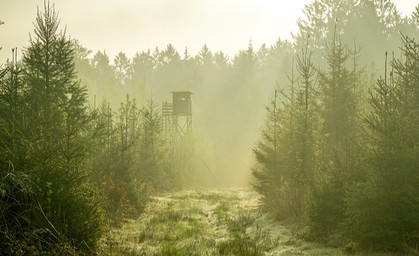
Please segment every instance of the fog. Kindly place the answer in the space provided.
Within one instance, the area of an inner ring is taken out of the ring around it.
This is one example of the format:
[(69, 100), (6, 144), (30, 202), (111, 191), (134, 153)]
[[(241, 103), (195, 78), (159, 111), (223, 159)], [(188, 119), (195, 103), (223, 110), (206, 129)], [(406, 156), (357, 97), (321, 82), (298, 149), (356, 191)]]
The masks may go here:
[[(254, 46), (258, 49), (264, 42), (268, 45), (274, 44), (279, 37), (283, 39), (292, 39), (291, 33), (298, 33), (297, 19), (302, 17), (304, 4), (310, 3), (310, 0), (297, 0), (285, 3), (281, 1), (267, 0), (260, 1), (248, 0), (211, 1), (207, 0), (192, 0), (172, 1), (168, 0), (146, 1), (126, 0), (118, 1), (84, 0), (66, 1), (54, 1), (63, 25), (67, 25), (68, 35), (79, 40), (86, 47), (94, 52), (104, 49), (112, 58), (122, 50), (131, 58), (138, 52), (149, 49), (154, 49), (157, 45), (161, 48), (166, 47), (169, 43), (173, 44), (178, 51), (182, 52), (186, 46), (192, 54), (196, 54), (203, 44), (207, 44), (215, 52), (221, 50), (230, 56), (234, 56), (240, 49), (246, 48), (249, 40), (253, 40)], [(4, 62), (9, 56), (10, 49), (16, 47), (21, 49), (27, 45), (29, 33), (33, 31), (33, 24), (37, 6), (43, 6), (43, 0), (1, 0), (0, 18), (5, 23), (1, 28), (1, 41), (3, 49), (0, 53), (0, 61)], [(418, 0), (394, 0), (398, 8), (403, 15), (410, 15), (417, 4)]]
[[(203, 184), (219, 186), (244, 186), (248, 184), (253, 163), (252, 149), (255, 145), (265, 118), (265, 107), (272, 99), (273, 92), (277, 87), (277, 81), (284, 89), (291, 72), (291, 43), (298, 43), (292, 35), (297, 36), (299, 29), (296, 21), (300, 18), (304, 19), (302, 9), (309, 0), (299, 0), (285, 3), (278, 1), (221, 1), (206, 1), (184, 0), (175, 2), (162, 0), (154, 1), (76, 1), (55, 1), (62, 27), (71, 38), (76, 39), (80, 45), (91, 51), (76, 62), (76, 67), (83, 85), (87, 86), (90, 104), (107, 97), (115, 110), (128, 94), (143, 104), (152, 98), (159, 107), (163, 100), (171, 100), (171, 91), (192, 91), (194, 153), (199, 156), (195, 167)], [(0, 61), (4, 62), (10, 55), (10, 49), (17, 46), (20, 52), (28, 43), (29, 33), (33, 34), (33, 23), (37, 6), (42, 6), (43, 1), (17, 1), (2, 2), (0, 18), (5, 24), (0, 27), (1, 41)], [(111, 65), (109, 71), (118, 69), (115, 58), (121, 51), (126, 58), (127, 67), (120, 66), (114, 77), (105, 78), (106, 71), (99, 80), (97, 71), (99, 65)], [(397, 0), (396, 5), (404, 17), (410, 15), (419, 1)], [(107, 54), (110, 63), (101, 62), (94, 58), (98, 51)], [(379, 59), (383, 49), (379, 47), (375, 56), (363, 55), (367, 59)], [(96, 71), (83, 64), (88, 61)], [(347, 42), (354, 40), (351, 35)], [(134, 59), (137, 53), (136, 64)]]
[(26, 0), (0, 0), (0, 255), (327, 255), (417, 255), (419, 246), (419, 89), (419, 0), (224, 0), (90, 0)]

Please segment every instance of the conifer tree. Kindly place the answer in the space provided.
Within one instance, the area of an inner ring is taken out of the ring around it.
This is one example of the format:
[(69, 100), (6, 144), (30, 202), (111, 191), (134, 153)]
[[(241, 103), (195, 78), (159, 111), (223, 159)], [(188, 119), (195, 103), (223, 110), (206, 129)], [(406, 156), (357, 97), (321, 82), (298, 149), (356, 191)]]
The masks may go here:
[(124, 181), (128, 183), (132, 177), (133, 170), (135, 162), (133, 162), (138, 152), (137, 147), (140, 134), (140, 112), (137, 107), (136, 101), (131, 99), (127, 94), (125, 103), (121, 103), (120, 107), (116, 115), (116, 135), (118, 152), (115, 153), (118, 157), (118, 167), (115, 174), (119, 177)]
[(419, 157), (418, 150), (419, 132), (418, 128), (419, 120), (419, 92), (418, 88), (419, 80), (419, 43), (408, 37), (403, 37), (402, 58), (391, 61), (391, 72), (378, 80), (370, 97), (371, 111), (364, 119), (367, 128), (366, 133), (370, 147), (369, 154), (365, 157), (368, 179), (358, 185), (355, 189), (351, 190), (346, 214), (348, 217), (346, 221), (348, 231), (347, 234), (362, 247), (384, 250), (400, 250), (404, 248), (416, 248), (419, 237), (418, 231), (419, 224), (417, 220), (419, 215), (419, 194), (417, 188), (419, 182), (418, 161)]
[(152, 76), (153, 68), (153, 59), (151, 55), (150, 50), (146, 52), (138, 53), (133, 57), (131, 65), (131, 78), (129, 82), (130, 86), (133, 90), (133, 94), (137, 97), (143, 102), (144, 102), (147, 94), (148, 96), (150, 91), (149, 84)]
[(279, 95), (283, 98), (277, 106), (277, 91), (275, 91), (275, 101), (267, 108), (268, 114), (266, 126), (262, 131), (263, 138), (254, 150), (259, 165), (252, 172), (257, 180), (255, 187), (264, 197), (264, 203), (268, 210), (280, 218), (294, 218), (301, 219), (305, 214), (312, 184), (319, 144), (319, 134), (321, 125), (316, 100), (317, 91), (314, 85), (314, 79), (315, 71), (311, 62), (311, 54), (306, 47), (297, 58), (298, 84), (292, 73), (290, 94), (283, 92)]
[(115, 68), (115, 72), (116, 78), (118, 82), (122, 88), (127, 89), (128, 80), (129, 80), (132, 73), (130, 69), (131, 65), (129, 60), (125, 53), (121, 52), (114, 58)]
[(22, 70), (21, 65), (17, 60), (17, 48), (12, 50), (12, 61), (8, 61), (4, 69), (0, 69), (0, 129), (2, 137), (2, 142), (0, 146), (1, 150), (1, 165), (4, 169), (8, 169), (7, 166), (10, 162), (14, 164), (19, 169), (25, 165), (25, 141), (23, 136), (25, 128), (25, 125), (23, 119), (24, 100), (23, 93)]
[(154, 102), (150, 101), (147, 105), (144, 106), (141, 112), (142, 119), (141, 130), (141, 136), (139, 142), (140, 149), (139, 150), (139, 176), (148, 183), (153, 190), (157, 191), (168, 188), (170, 185), (170, 178), (173, 178), (169, 168), (168, 161), (167, 148), (162, 138), (162, 126), (161, 117)]
[(276, 218), (286, 218), (293, 214), (287, 205), (287, 198), (281, 197), (281, 192), (286, 185), (290, 178), (290, 171), (283, 167), (284, 163), (281, 161), (285, 158), (280, 154), (284, 154), (278, 149), (280, 142), (280, 137), (289, 138), (288, 136), (280, 136), (286, 132), (278, 127), (285, 127), (287, 121), (285, 112), (282, 107), (277, 105), (277, 95), (278, 91), (275, 91), (275, 97), (266, 108), (266, 118), (264, 127), (261, 131), (261, 138), (253, 150), (257, 163), (252, 170), (252, 174), (256, 179), (252, 186), (262, 195), (263, 208), (269, 212), (273, 213)]
[(321, 108), (321, 114), (324, 121), (323, 126), (324, 146), (322, 152), (320, 168), (320, 172), (317, 176), (317, 181), (312, 193), (312, 201), (309, 211), (309, 218), (312, 231), (318, 235), (328, 235), (332, 234), (344, 218), (344, 207), (345, 191), (350, 185), (353, 169), (350, 163), (353, 161), (351, 153), (354, 149), (355, 131), (355, 126), (358, 113), (355, 98), (356, 69), (351, 70), (347, 67), (350, 55), (350, 51), (342, 44), (335, 31), (335, 36), (331, 42), (327, 44), (326, 49), (325, 57), (328, 67), (327, 71), (318, 70), (319, 77)]
[(100, 231), (100, 214), (93, 196), (93, 191), (86, 186), (86, 156), (85, 129), (89, 119), (86, 109), (86, 91), (77, 79), (75, 69), (73, 44), (66, 36), (64, 32), (59, 32), (59, 23), (58, 16), (53, 5), (46, 3), (42, 12), (38, 10), (34, 31), (35, 35), (30, 41), (30, 46), (24, 51), (23, 62), (23, 77), (26, 104), (25, 112), (27, 124), (27, 156), (30, 160), (30, 169), (39, 189), (40, 202), (47, 215), (60, 232), (79, 245), (82, 240), (90, 246), (94, 246)]

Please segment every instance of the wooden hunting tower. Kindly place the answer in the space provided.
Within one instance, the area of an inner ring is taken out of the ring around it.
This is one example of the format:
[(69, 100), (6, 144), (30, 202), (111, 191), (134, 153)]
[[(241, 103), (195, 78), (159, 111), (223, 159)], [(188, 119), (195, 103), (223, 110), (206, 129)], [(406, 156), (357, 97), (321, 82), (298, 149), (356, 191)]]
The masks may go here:
[(192, 93), (188, 91), (182, 91), (178, 92), (171, 92), (173, 96), (173, 115), (182, 116), (192, 116), (191, 103), (191, 97)]
[(173, 143), (179, 141), (186, 135), (190, 134), (192, 130), (192, 116), (191, 97), (192, 93), (188, 91), (177, 91), (172, 93), (172, 103), (165, 101), (162, 105), (163, 128), (170, 142)]

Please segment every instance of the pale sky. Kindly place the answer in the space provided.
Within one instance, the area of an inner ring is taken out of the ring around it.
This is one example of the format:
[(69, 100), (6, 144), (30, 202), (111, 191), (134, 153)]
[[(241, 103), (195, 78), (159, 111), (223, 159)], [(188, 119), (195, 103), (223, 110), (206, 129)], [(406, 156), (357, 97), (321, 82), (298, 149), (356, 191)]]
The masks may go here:
[[(56, 5), (61, 21), (61, 28), (67, 27), (67, 35), (79, 40), (81, 44), (94, 52), (105, 49), (112, 59), (118, 52), (124, 52), (131, 57), (137, 52), (149, 49), (153, 50), (157, 45), (161, 50), (171, 43), (182, 55), (186, 46), (191, 54), (196, 54), (205, 42), (212, 51), (222, 50), (231, 57), (240, 50), (247, 47), (249, 40), (253, 40), (253, 45), (258, 49), (263, 42), (270, 46), (279, 38), (284, 39), (291, 39), (291, 32), (297, 32), (296, 20), (302, 16), (302, 8), (312, 0), (70, 0), (50, 0)], [(0, 47), (4, 47), (0, 53), (0, 64), (4, 62), (10, 55), (11, 47), (17, 47), (21, 49), (28, 45), (29, 33), (33, 33), (37, 5), (42, 8), (44, 0), (0, 0), (0, 18), (5, 24), (0, 27)], [(404, 16), (411, 14), (419, 0), (393, 0)]]

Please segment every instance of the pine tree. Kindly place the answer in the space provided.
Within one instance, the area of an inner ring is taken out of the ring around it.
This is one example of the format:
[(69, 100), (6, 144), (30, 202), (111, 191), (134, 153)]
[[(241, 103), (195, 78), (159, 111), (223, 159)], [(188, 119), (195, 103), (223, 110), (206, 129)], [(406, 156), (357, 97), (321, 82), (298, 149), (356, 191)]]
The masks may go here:
[(311, 172), (315, 169), (314, 159), (315, 155), (316, 134), (319, 124), (318, 113), (318, 107), (316, 101), (317, 94), (317, 89), (314, 84), (313, 78), (315, 73), (311, 59), (311, 52), (308, 52), (308, 44), (306, 48), (301, 54), (297, 56), (297, 67), (300, 77), (300, 85), (296, 94), (296, 108), (297, 112), (296, 115), (297, 127), (299, 127), (300, 133), (299, 135), (300, 139), (300, 154), (301, 161), (300, 172), (301, 178), (308, 179), (310, 184), (313, 177)]
[(417, 220), (419, 215), (419, 194), (417, 188), (419, 181), (419, 174), (418, 170), (419, 162), (418, 146), (419, 136), (419, 93), (418, 89), (419, 79), (419, 44), (408, 37), (402, 37), (403, 45), (402, 49), (403, 55), (401, 59), (392, 61), (390, 75), (386, 74), (378, 80), (370, 98), (371, 112), (364, 119), (367, 128), (366, 133), (370, 150), (365, 159), (365, 164), (368, 168), (368, 179), (353, 189), (350, 195), (346, 214), (348, 218), (346, 222), (349, 236), (362, 247), (384, 250), (402, 250), (409, 247), (416, 248), (419, 237), (418, 231), (419, 224)]
[(415, 9), (412, 13), (412, 17), (411, 17), (413, 24), (414, 24), (418, 27), (416, 28), (419, 29), (419, 4), (418, 4)]
[(121, 103), (120, 107), (116, 115), (117, 120), (115, 124), (116, 128), (116, 135), (118, 152), (115, 153), (118, 157), (118, 169), (115, 174), (122, 180), (128, 183), (132, 177), (133, 170), (135, 162), (133, 161), (138, 153), (137, 148), (138, 143), (141, 132), (140, 129), (140, 112), (137, 107), (136, 101), (131, 99), (127, 94), (125, 103)]
[[(303, 11), (305, 17), (301, 19), (298, 19), (297, 23), (299, 28), (299, 33), (294, 36), (298, 48), (303, 48), (307, 41), (310, 48), (313, 52), (313, 61), (318, 65), (323, 66), (322, 52), (326, 49), (324, 42), (332, 40), (334, 37), (334, 33), (342, 35), (348, 31), (344, 31), (345, 26), (352, 17), (357, 6), (357, 1), (351, 0), (339, 1), (341, 0), (316, 0), (311, 3), (304, 6)], [(338, 29), (333, 29), (336, 25)]]
[(292, 215), (292, 210), (290, 210), (287, 204), (287, 198), (281, 196), (281, 192), (291, 176), (290, 171), (285, 168), (283, 162), (282, 162), (285, 158), (278, 148), (280, 141), (279, 137), (290, 138), (287, 136), (281, 136), (286, 132), (282, 129), (280, 129), (284, 124), (285, 120), (288, 121), (287, 117), (283, 108), (277, 105), (277, 91), (275, 91), (275, 97), (266, 108), (266, 119), (264, 128), (261, 131), (261, 137), (253, 151), (253, 152), (257, 161), (256, 167), (252, 168), (252, 174), (256, 180), (253, 184), (253, 186), (262, 196), (263, 208), (269, 212), (273, 213), (276, 218), (286, 218)]
[(125, 53), (121, 52), (114, 58), (115, 68), (115, 72), (116, 78), (122, 88), (127, 89), (128, 80), (129, 80), (132, 73), (130, 69), (131, 65), (130, 60), (126, 55)]
[[(142, 211), (147, 199), (145, 187), (145, 181), (142, 175), (141, 164), (141, 138), (142, 134), (141, 123), (141, 112), (138, 108), (135, 99), (131, 99), (127, 94), (125, 102), (121, 103), (120, 107), (115, 114), (114, 127), (114, 133), (111, 135), (113, 139), (111, 146), (111, 151), (113, 155), (113, 162), (111, 172), (108, 181), (115, 186), (114, 191), (107, 191), (107, 193), (113, 192), (115, 194), (109, 194), (110, 198), (118, 199), (112, 205), (116, 206), (120, 204), (118, 211), (127, 211), (124, 214), (138, 213)], [(110, 208), (111, 212), (117, 210)]]
[(345, 190), (352, 185), (353, 167), (352, 162), (354, 161), (352, 152), (355, 150), (355, 134), (358, 111), (356, 103), (355, 86), (357, 81), (356, 67), (351, 71), (347, 66), (349, 61), (350, 53), (340, 40), (335, 32), (335, 37), (331, 42), (327, 44), (325, 58), (328, 65), (328, 71), (318, 70), (319, 77), (321, 108), (322, 119), (324, 120), (322, 133), (325, 141), (320, 159), (321, 162), (319, 167), (320, 171), (317, 175), (315, 185), (312, 192), (312, 202), (309, 209), (309, 217), (311, 229), (314, 234), (327, 236), (333, 234), (344, 218), (344, 210)]
[(327, 46), (327, 51), (325, 57), (328, 63), (328, 72), (319, 71), (320, 80), (321, 94), (323, 108), (324, 128), (324, 133), (329, 135), (327, 147), (328, 145), (330, 155), (342, 148), (347, 139), (351, 136), (354, 128), (353, 126), (353, 122), (356, 117), (356, 111), (354, 89), (353, 91), (355, 79), (354, 75), (346, 66), (350, 56), (348, 52), (337, 37)]
[(140, 101), (140, 103), (144, 102), (148, 94), (149, 96), (150, 89), (149, 85), (151, 81), (153, 70), (153, 57), (151, 56), (150, 49), (146, 52), (137, 53), (132, 60), (131, 67), (131, 79), (129, 83), (132, 90), (132, 94), (136, 96)]
[(23, 77), (26, 106), (25, 110), (26, 124), (29, 129), (27, 133), (27, 156), (30, 160), (30, 167), (31, 173), (39, 188), (39, 199), (47, 215), (60, 232), (79, 245), (84, 241), (90, 246), (94, 246), (100, 231), (100, 214), (93, 196), (93, 191), (87, 187), (86, 172), (86, 157), (85, 128), (89, 120), (86, 110), (87, 97), (85, 88), (80, 85), (75, 71), (73, 43), (66, 37), (64, 32), (58, 32), (59, 22), (53, 5), (46, 3), (43, 12), (38, 11), (35, 26), (35, 37), (30, 39), (30, 46), (24, 51), (23, 62)]
[(17, 49), (12, 49), (12, 61), (8, 61), (5, 68), (0, 70), (0, 129), (2, 137), (2, 142), (0, 146), (1, 150), (1, 165), (4, 171), (11, 162), (19, 169), (25, 165), (25, 141), (23, 136), (25, 127), (23, 111), (24, 107), (22, 72), (21, 64), (17, 60)]
[(141, 131), (141, 135), (139, 143), (139, 177), (147, 182), (150, 186), (152, 190), (157, 191), (173, 186), (170, 179), (174, 179), (173, 175), (170, 171), (167, 152), (167, 148), (163, 139), (162, 132), (162, 124), (161, 117), (154, 102), (150, 101), (147, 105), (144, 106), (141, 112), (142, 120)]
[(317, 90), (314, 84), (315, 71), (311, 62), (311, 54), (306, 47), (297, 58), (297, 70), (299, 74), (298, 80), (291, 76), (291, 87), (288, 94), (283, 91), (280, 95), (284, 99), (277, 105), (277, 91), (275, 91), (275, 99), (267, 109), (268, 113), (267, 122), (262, 132), (262, 139), (254, 150), (259, 165), (252, 172), (257, 180), (255, 187), (263, 196), (263, 200), (267, 210), (273, 213), (277, 218), (294, 218), (301, 219), (305, 214), (312, 185), (313, 176), (317, 165), (316, 160), (319, 144), (319, 135), (321, 124), (318, 111), (317, 100)]
[(104, 50), (103, 53), (99, 51), (93, 56), (92, 63), (94, 70), (94, 76), (93, 81), (95, 86), (89, 90), (93, 90), (92, 94), (95, 95), (98, 99), (102, 99), (104, 97), (111, 101), (111, 106), (118, 106), (119, 102), (124, 101), (125, 92), (121, 93), (120, 87), (118, 85), (114, 69), (110, 63), (109, 57)]

